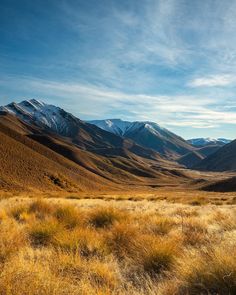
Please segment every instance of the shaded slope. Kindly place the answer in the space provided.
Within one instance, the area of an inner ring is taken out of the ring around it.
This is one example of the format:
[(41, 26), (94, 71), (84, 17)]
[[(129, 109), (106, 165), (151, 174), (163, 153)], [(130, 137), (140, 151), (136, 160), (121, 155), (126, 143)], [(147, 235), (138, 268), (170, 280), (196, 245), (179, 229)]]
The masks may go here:
[(197, 165), (194, 168), (201, 170), (210, 171), (220, 171), (218, 172), (227, 171), (235, 171), (236, 169), (236, 140), (224, 146), (214, 153), (202, 161)]
[(220, 146), (216, 145), (208, 145), (210, 146), (206, 146), (202, 147), (190, 152), (179, 158), (178, 158), (177, 162), (182, 165), (183, 165), (187, 168), (193, 168), (197, 165), (204, 159), (208, 156), (214, 153), (218, 150), (219, 150)]
[(223, 145), (208, 145), (210, 146), (205, 146), (197, 149), (195, 150), (205, 158), (206, 157), (207, 157), (212, 154), (219, 150), (222, 146)]
[(208, 184), (201, 189), (207, 191), (220, 192), (235, 192), (236, 190), (236, 177), (231, 177), (233, 178), (230, 178), (222, 180)]
[(192, 168), (193, 167), (197, 164), (202, 160), (204, 159), (204, 156), (203, 156), (199, 153), (196, 151), (192, 151), (194, 152), (187, 153), (187, 154), (183, 156), (178, 159), (178, 163), (182, 164), (183, 165), (188, 168)]

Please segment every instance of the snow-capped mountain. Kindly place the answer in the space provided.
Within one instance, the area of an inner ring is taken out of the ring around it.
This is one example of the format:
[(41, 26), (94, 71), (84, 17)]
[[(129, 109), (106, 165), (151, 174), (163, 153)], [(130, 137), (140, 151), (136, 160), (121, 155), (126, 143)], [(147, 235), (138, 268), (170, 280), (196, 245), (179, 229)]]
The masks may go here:
[[(29, 100), (25, 100), (19, 103), (14, 102), (0, 108), (0, 112), (8, 113), (15, 116), (25, 122), (34, 127), (39, 127), (37, 140), (49, 142), (44, 136), (58, 135), (66, 137), (67, 142), (69, 142), (73, 145), (75, 144), (81, 148), (99, 154), (107, 156), (114, 155), (124, 156), (127, 157), (132, 154), (151, 159), (159, 159), (160, 155), (149, 149), (147, 149), (138, 145), (134, 142), (123, 138), (115, 134), (106, 131), (96, 126), (83, 121), (60, 108), (53, 105), (49, 105), (41, 101), (34, 99)], [(55, 143), (50, 143), (51, 147)]]
[(156, 133), (157, 135), (162, 136), (162, 132), (164, 137), (165, 136), (167, 135), (165, 134), (170, 132), (168, 130), (163, 128), (154, 122), (144, 121), (143, 122), (137, 121), (134, 122), (124, 121), (120, 119), (109, 119), (105, 120), (96, 120), (90, 121), (88, 122), (97, 126), (102, 129), (121, 136), (126, 136), (128, 133), (133, 132), (138, 129), (143, 128), (150, 130), (150, 132)]
[(62, 109), (53, 105), (49, 105), (39, 100), (33, 99), (25, 100), (19, 103), (14, 102), (9, 104), (5, 106), (0, 107), (0, 111), (4, 111), (17, 116), (18, 117), (28, 123), (32, 123), (36, 124), (41, 127), (48, 129), (57, 133), (61, 135), (66, 136), (70, 135), (73, 131), (77, 124), (80, 120), (72, 115), (66, 112)]
[(218, 145), (222, 146), (231, 142), (231, 140), (223, 138), (215, 138), (217, 139), (211, 138), (192, 138), (194, 139), (189, 139), (188, 142), (194, 146), (198, 147), (201, 146), (214, 145)]
[(102, 129), (107, 131), (118, 135), (123, 136), (127, 130), (131, 127), (132, 123), (127, 121), (123, 121), (119, 119), (111, 119), (113, 120), (108, 119), (106, 120), (96, 120), (88, 121), (88, 122), (97, 126)]
[(156, 123), (147, 121), (134, 121), (136, 122), (123, 121), (119, 119), (108, 119), (106, 120), (99, 120), (89, 121), (89, 123), (93, 124), (105, 130), (123, 137), (128, 138), (133, 140), (137, 143), (145, 147), (150, 148), (164, 155), (169, 156), (174, 158), (193, 150), (192, 146), (182, 138), (162, 127)]

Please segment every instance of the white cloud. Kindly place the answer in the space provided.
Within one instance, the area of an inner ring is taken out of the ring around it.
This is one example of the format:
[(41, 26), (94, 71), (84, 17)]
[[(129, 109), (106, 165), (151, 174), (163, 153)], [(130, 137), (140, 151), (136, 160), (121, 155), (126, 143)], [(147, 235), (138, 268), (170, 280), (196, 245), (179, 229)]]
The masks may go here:
[[(221, 102), (213, 98), (205, 96), (187, 95), (154, 95), (126, 93), (109, 88), (88, 84), (65, 82), (48, 81), (39, 79), (26, 78), (15, 78), (9, 77), (1, 80), (0, 85), (14, 85), (16, 91), (20, 93), (24, 92), (24, 97), (29, 98), (36, 97), (45, 101), (59, 106), (83, 119), (99, 119), (111, 117), (118, 117), (129, 120), (148, 120), (156, 122), (164, 126), (169, 127), (214, 128), (223, 124), (236, 124), (236, 111), (227, 112), (227, 106), (230, 111), (230, 105), (234, 102), (230, 101), (228, 105), (226, 100), (224, 103), (225, 108), (221, 108)], [(218, 104), (214, 109), (212, 109), (212, 104)], [(22, 95), (17, 100), (23, 100)]]
[(216, 87), (227, 86), (232, 84), (236, 82), (236, 78), (234, 76), (224, 74), (226, 75), (215, 75), (204, 77), (202, 77), (196, 78), (191, 81), (190, 81), (188, 85), (192, 87)]

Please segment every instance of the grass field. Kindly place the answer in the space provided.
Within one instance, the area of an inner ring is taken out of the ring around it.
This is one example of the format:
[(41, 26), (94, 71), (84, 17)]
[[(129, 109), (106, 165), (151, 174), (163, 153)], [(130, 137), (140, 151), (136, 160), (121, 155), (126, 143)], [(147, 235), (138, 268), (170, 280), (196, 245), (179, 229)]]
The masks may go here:
[(124, 200), (119, 199), (107, 201), (100, 199), (93, 200), (62, 199), (22, 198), (18, 197), (1, 200), (0, 221), (0, 294), (14, 295), (43, 294), (92, 294), (132, 294), (184, 295), (191, 294), (236, 294), (236, 207), (232, 202), (217, 204), (208, 203), (200, 204), (196, 202), (183, 204), (170, 202), (163, 200), (153, 201), (144, 199), (137, 202), (128, 199)]

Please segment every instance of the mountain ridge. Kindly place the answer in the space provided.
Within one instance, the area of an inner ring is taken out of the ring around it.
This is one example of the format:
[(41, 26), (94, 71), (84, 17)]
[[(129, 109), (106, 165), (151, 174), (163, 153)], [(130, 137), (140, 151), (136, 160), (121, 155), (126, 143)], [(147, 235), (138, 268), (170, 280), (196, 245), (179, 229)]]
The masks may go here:
[(194, 146), (199, 147), (203, 147), (209, 145), (217, 145), (222, 146), (231, 142), (232, 140), (224, 138), (213, 138), (207, 137), (209, 138), (196, 138), (188, 139), (187, 141)]
[(189, 152), (195, 149), (186, 141), (181, 137), (175, 134), (167, 129), (162, 127), (158, 124), (153, 122), (147, 121), (137, 121), (131, 122), (127, 121), (123, 121), (119, 119), (109, 119), (107, 120), (93, 120), (88, 122), (97, 126), (102, 129), (132, 140), (144, 147), (152, 149), (167, 157), (174, 160), (183, 155)]
[[(83, 123), (79, 124), (79, 132), (76, 139), (78, 144), (74, 143), (74, 137), (65, 137), (58, 134), (36, 124), (32, 117), (27, 114), (27, 120), (24, 121), (17, 116), (2, 108), (0, 115), (0, 132), (1, 136), (0, 149), (0, 163), (1, 167), (0, 176), (0, 189), (15, 190), (19, 191), (24, 190), (58, 190), (81, 191), (111, 190), (115, 191), (123, 189), (130, 189), (136, 187), (151, 187), (172, 181), (177, 181), (174, 170), (179, 167), (178, 164), (171, 163), (163, 159), (155, 152), (144, 148), (131, 141), (125, 140), (90, 124)], [(98, 138), (101, 142), (105, 141), (103, 147), (95, 142)], [(112, 145), (112, 142), (120, 143), (120, 146)]]
[(228, 171), (236, 171), (236, 139), (228, 144), (222, 147), (214, 153), (210, 155), (195, 166), (194, 165), (194, 169), (202, 170), (207, 171), (215, 171), (219, 172)]

